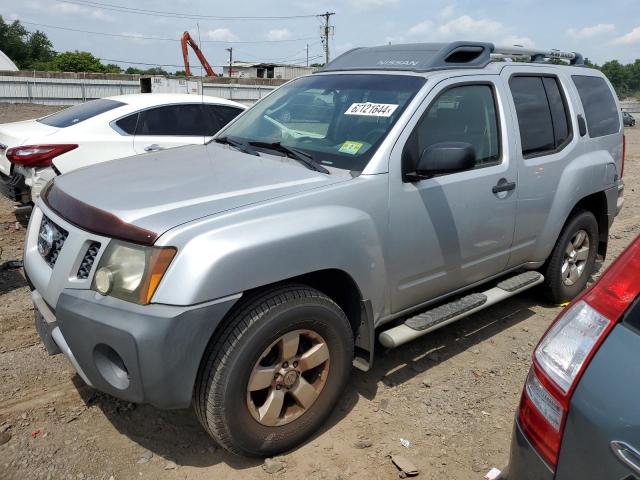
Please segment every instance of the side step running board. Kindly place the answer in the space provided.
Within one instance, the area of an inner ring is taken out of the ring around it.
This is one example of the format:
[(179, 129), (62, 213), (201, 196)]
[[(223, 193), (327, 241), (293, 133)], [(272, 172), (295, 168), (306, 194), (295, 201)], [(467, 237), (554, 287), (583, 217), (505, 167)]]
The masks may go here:
[(423, 312), (407, 319), (402, 324), (380, 333), (379, 338), (380, 343), (388, 348), (394, 348), (439, 328), (475, 313), (543, 282), (545, 277), (538, 272), (528, 271), (502, 281), (492, 288), (484, 292), (471, 294), (454, 301)]

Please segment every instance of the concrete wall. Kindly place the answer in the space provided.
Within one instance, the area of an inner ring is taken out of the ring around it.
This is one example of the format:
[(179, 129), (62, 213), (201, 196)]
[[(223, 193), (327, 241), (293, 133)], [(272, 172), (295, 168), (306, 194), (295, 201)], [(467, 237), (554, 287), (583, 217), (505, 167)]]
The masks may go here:
[[(97, 98), (123, 94), (140, 93), (140, 75), (112, 74), (91, 74), (52, 72), (0, 71), (0, 102), (19, 103), (36, 103), (54, 105), (71, 105)], [(217, 77), (203, 79), (203, 94), (230, 99), (250, 105), (270, 92), (285, 81), (273, 79), (251, 79)]]

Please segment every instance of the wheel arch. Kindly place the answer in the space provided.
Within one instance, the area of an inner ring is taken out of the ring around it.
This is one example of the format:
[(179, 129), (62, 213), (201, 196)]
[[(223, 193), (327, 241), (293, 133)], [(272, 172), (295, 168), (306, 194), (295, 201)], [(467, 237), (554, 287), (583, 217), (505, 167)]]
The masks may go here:
[(582, 210), (590, 211), (595, 217), (598, 224), (598, 254), (604, 259), (606, 256), (608, 242), (609, 228), (608, 201), (605, 192), (601, 191), (587, 196), (581, 199), (573, 208), (565, 220), (565, 224), (569, 221), (576, 212)]

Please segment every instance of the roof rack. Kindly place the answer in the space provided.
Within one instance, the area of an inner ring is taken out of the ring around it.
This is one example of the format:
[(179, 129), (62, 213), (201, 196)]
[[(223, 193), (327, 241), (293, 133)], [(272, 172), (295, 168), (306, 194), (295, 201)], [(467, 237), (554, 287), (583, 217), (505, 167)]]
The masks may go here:
[(510, 46), (494, 46), (491, 53), (491, 58), (530, 58), (532, 62), (537, 63), (549, 59), (558, 59), (567, 60), (572, 65), (584, 65), (584, 61), (583, 57), (580, 53), (574, 52), (562, 51), (554, 49), (550, 50), (543, 50), (523, 47), (518, 45)]
[(522, 58), (529, 57), (532, 62), (541, 62), (547, 59), (561, 59), (568, 60), (571, 65), (580, 65), (584, 64), (582, 55), (575, 52), (564, 52), (557, 50), (539, 50), (526, 48), (519, 46), (496, 47), (493, 43), (456, 41), (449, 43), (424, 43), (391, 45), (355, 48), (344, 53), (323, 67), (317, 72), (371, 70), (400, 70), (422, 72), (455, 68), (460, 69), (483, 68), (495, 58)]

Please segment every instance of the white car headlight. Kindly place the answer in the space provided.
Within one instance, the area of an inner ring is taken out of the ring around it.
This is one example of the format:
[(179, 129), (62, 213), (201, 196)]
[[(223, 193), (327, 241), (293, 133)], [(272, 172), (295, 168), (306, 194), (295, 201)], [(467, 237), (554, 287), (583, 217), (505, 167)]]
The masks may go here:
[(103, 295), (108, 295), (141, 304), (148, 304), (176, 252), (176, 248), (168, 247), (164, 248), (156, 247), (149, 247), (112, 240), (101, 258), (93, 280), (93, 289)]

